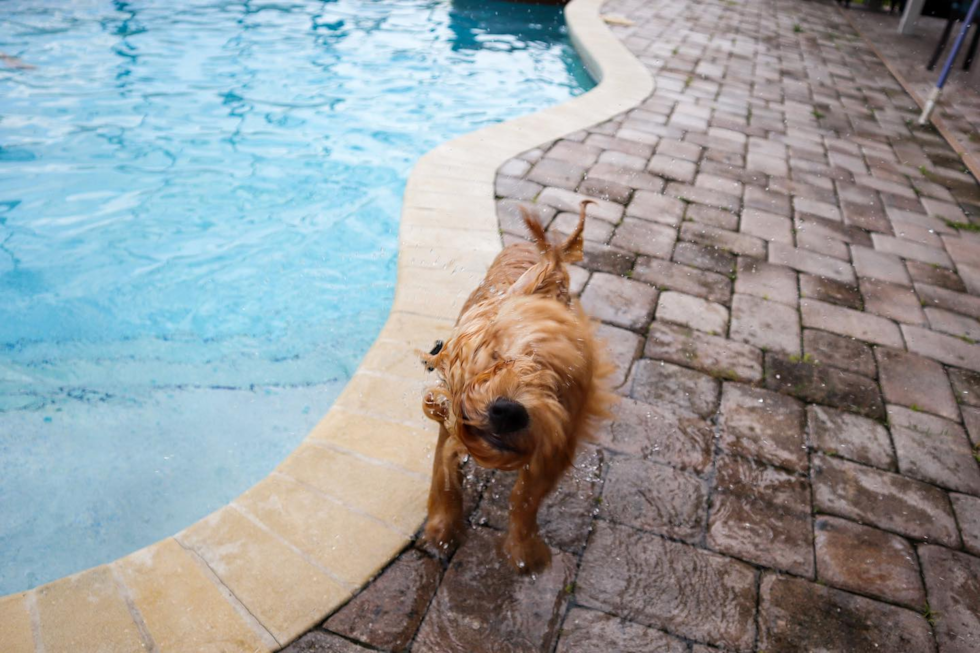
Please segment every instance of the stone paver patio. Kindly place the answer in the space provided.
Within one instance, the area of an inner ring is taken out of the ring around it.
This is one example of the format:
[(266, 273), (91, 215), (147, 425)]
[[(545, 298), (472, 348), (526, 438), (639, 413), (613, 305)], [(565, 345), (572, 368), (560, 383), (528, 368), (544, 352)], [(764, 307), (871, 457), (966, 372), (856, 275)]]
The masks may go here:
[(468, 470), (468, 507), (472, 528), (465, 543), (444, 563), (410, 547), (352, 601), (287, 649), (298, 652), (423, 651), (692, 652), (726, 651), (973, 652), (980, 650), (980, 246), (980, 188), (946, 142), (931, 130), (912, 129), (917, 106), (830, 2), (786, 0), (610, 0), (603, 10), (635, 22), (614, 30), (656, 78), (656, 91), (644, 104), (616, 118), (526, 153), (500, 168), (495, 189), (504, 242), (523, 237), (515, 206), (530, 203), (553, 233), (569, 229), (580, 198), (599, 198), (587, 229), (586, 259), (572, 278), (620, 367), (618, 414), (541, 512), (542, 531), (555, 552), (551, 568), (534, 578), (515, 577), (494, 550), (505, 525), (508, 474)]

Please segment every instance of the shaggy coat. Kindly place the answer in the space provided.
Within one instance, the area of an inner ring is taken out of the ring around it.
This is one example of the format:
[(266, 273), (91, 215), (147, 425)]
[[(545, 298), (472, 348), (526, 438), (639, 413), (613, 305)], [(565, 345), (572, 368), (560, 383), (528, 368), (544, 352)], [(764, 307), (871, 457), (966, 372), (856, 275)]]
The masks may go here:
[(428, 543), (444, 550), (453, 543), (463, 527), (460, 457), (467, 452), (479, 466), (519, 472), (510, 501), (510, 527), (503, 545), (504, 553), (516, 568), (527, 573), (548, 565), (551, 553), (538, 534), (537, 513), (541, 503), (574, 460), (579, 444), (588, 438), (615, 399), (607, 384), (612, 368), (594, 334), (593, 324), (571, 293), (565, 264), (581, 260), (586, 203), (582, 203), (578, 226), (567, 240), (556, 246), (549, 243), (542, 227), (522, 209), (523, 216), (534, 242), (509, 245), (496, 257), (483, 281), (469, 297), (448, 340), (422, 357), (427, 367), (437, 373), (438, 382), (424, 393), (423, 408), (427, 416), (441, 424), (427, 509), (429, 513), (425, 536)]

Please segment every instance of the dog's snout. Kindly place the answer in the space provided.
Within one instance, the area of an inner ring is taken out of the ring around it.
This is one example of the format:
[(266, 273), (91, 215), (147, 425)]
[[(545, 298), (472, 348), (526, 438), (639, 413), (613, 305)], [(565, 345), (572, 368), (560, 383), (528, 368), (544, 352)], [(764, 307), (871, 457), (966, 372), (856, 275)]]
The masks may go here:
[(521, 403), (505, 398), (497, 398), (488, 408), (488, 419), (491, 430), (495, 433), (502, 435), (516, 432), (526, 427), (530, 420), (527, 410)]

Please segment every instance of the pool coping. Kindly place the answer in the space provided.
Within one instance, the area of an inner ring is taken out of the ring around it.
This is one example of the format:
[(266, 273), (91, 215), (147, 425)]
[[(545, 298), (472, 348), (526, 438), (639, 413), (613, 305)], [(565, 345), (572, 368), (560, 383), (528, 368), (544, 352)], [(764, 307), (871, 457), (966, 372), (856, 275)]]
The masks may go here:
[(605, 0), (573, 0), (564, 9), (571, 40), (597, 85), (593, 90), (560, 105), (472, 132), (440, 145), (418, 159), (408, 180), (402, 204), (395, 297), (386, 325), (333, 406), (299, 446), (271, 474), (224, 507), (178, 533), (118, 560), (0, 599), (0, 632), (4, 632), (5, 653), (52, 653), (63, 650), (177, 651), (268, 651), (281, 649), (344, 603), (407, 545), (423, 521), (435, 433), (419, 409), (423, 374), (414, 352), (447, 335), (463, 302), (502, 247), (493, 191), (497, 169), (506, 161), (530, 149), (634, 108), (654, 91), (654, 79), (605, 24), (598, 11)]

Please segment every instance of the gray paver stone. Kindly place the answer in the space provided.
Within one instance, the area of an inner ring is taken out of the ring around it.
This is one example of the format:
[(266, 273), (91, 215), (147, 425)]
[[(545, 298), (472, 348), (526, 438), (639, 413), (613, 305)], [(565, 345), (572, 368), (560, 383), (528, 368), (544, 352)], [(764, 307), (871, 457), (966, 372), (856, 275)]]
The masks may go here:
[(596, 611), (573, 607), (569, 612), (564, 621), (556, 653), (610, 653), (614, 651), (628, 651), (632, 653), (686, 653), (688, 647), (683, 641), (656, 630)]
[(379, 577), (326, 622), (325, 628), (344, 636), (386, 650), (403, 650), (411, 642), (424, 616), (429, 603), (437, 588), (442, 574), (440, 563), (416, 550), (410, 549), (395, 560)]
[(664, 402), (677, 406), (702, 417), (709, 417), (717, 407), (720, 390), (718, 381), (705, 374), (659, 361), (641, 359), (633, 366), (632, 379), (628, 382), (630, 397), (651, 404)]
[(810, 495), (809, 486), (805, 479), (741, 456), (723, 455), (718, 460), (708, 531), (707, 542), (712, 549), (754, 563), (810, 577), (814, 574)]
[(919, 546), (919, 554), (928, 593), (929, 607), (939, 615), (935, 630), (941, 653), (974, 653), (980, 649), (980, 558), (932, 545)]
[(726, 276), (671, 262), (650, 258), (640, 257), (633, 272), (633, 278), (653, 285), (659, 288), (668, 289), (695, 296), (726, 305), (730, 300), (731, 290), (731, 282)]
[(680, 239), (706, 246), (716, 247), (736, 254), (758, 258), (764, 258), (766, 254), (766, 242), (756, 237), (740, 233), (725, 230), (703, 224), (691, 222), (686, 222), (681, 225)]
[(673, 258), (675, 262), (729, 277), (735, 268), (736, 257), (730, 253), (712, 246), (703, 246), (687, 242), (678, 242), (675, 247)]
[(710, 464), (714, 437), (710, 424), (695, 415), (669, 404), (650, 404), (625, 398), (613, 408), (614, 417), (599, 428), (596, 438), (599, 445), (611, 451), (669, 465), (699, 474), (704, 473)]
[(777, 351), (793, 356), (799, 356), (801, 351), (801, 340), (799, 315), (795, 308), (773, 301), (769, 301), (751, 295), (735, 294), (732, 301), (732, 320), (730, 332), (730, 338), (770, 351)]
[(620, 248), (638, 253), (663, 259), (667, 259), (671, 257), (676, 237), (676, 231), (668, 226), (636, 218), (626, 217), (616, 228), (611, 244)]
[(943, 367), (934, 361), (911, 353), (880, 347), (875, 352), (878, 363), (879, 375), (883, 396), (887, 402), (907, 406), (912, 406), (954, 420), (959, 419), (959, 410)]
[(794, 307), (798, 305), (799, 299), (799, 294), (797, 286), (797, 274), (791, 269), (784, 266), (773, 265), (760, 260), (747, 257), (739, 257), (735, 287), (735, 293), (750, 295), (764, 299), (783, 303)]
[(673, 197), (666, 196), (656, 192), (638, 190), (633, 195), (632, 199), (626, 208), (626, 215), (664, 224), (675, 227), (680, 224), (685, 210), (684, 203)]
[(656, 311), (656, 317), (658, 321), (663, 320), (716, 335), (726, 333), (729, 315), (728, 309), (721, 305), (707, 301), (701, 298), (673, 291), (665, 291), (660, 294)]
[(688, 328), (657, 322), (651, 325), (643, 356), (692, 368), (722, 379), (752, 382), (761, 380), (763, 375), (763, 360), (761, 351), (753, 347), (724, 338), (710, 335)]
[(973, 454), (967, 434), (959, 424), (942, 418), (910, 410), (899, 406), (889, 405), (887, 410), (900, 470), (905, 475), (955, 490), (980, 495), (980, 468)]
[(907, 540), (896, 535), (830, 516), (817, 518), (814, 528), (818, 578), (834, 587), (900, 604), (919, 612), (925, 605), (925, 595), (914, 550)]
[(643, 328), (651, 319), (658, 295), (657, 290), (645, 284), (604, 273), (597, 273), (592, 276), (581, 297), (582, 305), (591, 316), (614, 325), (635, 330)]
[(931, 485), (899, 475), (816, 454), (811, 460), (814, 497), (814, 507), (822, 512), (840, 516), (918, 539), (936, 542), (957, 548), (960, 540), (947, 497), (943, 491)]
[(807, 409), (808, 432), (812, 446), (826, 453), (838, 456), (891, 471), (896, 470), (896, 463), (887, 429), (877, 422), (854, 414), (811, 404)]
[(960, 277), (954, 272), (945, 268), (938, 267), (915, 261), (906, 261), (906, 267), (912, 280), (917, 283), (921, 283), (941, 287), (956, 292), (965, 292), (966, 289)]
[(965, 342), (961, 339), (922, 328), (903, 324), (902, 331), (910, 351), (914, 352), (952, 366), (965, 368), (980, 373), (980, 345)]
[(816, 651), (823, 653), (870, 653), (877, 651), (928, 653), (934, 651), (931, 631), (925, 619), (915, 612), (802, 580), (768, 573), (763, 577), (760, 589), (759, 649), (769, 652)]
[[(752, 650), (755, 634), (754, 615), (756, 598), (755, 571), (747, 564), (632, 529), (599, 521), (596, 526), (591, 542), (583, 558), (577, 584), (577, 599), (583, 606), (594, 607), (642, 624), (664, 629), (682, 636), (726, 647), (736, 651)], [(609, 560), (616, 560), (619, 564), (609, 565)]]
[(761, 459), (776, 465), (804, 472), (807, 466), (807, 458), (803, 428), (803, 407), (798, 401), (781, 394), (737, 383), (724, 383), (720, 410), (721, 446), (729, 451)]
[(884, 409), (877, 384), (869, 378), (843, 370), (804, 361), (795, 361), (778, 354), (767, 353), (765, 357), (766, 372), (765, 383), (768, 389), (793, 395), (810, 402), (828, 405), (875, 418), (884, 418)]
[(980, 322), (973, 318), (937, 308), (928, 307), (924, 309), (930, 327), (934, 330), (958, 337), (964, 341), (971, 340), (980, 341)]
[(950, 497), (958, 523), (960, 527), (965, 549), (972, 554), (980, 556), (980, 498), (963, 494), (951, 493)]
[(373, 649), (359, 646), (340, 637), (321, 631), (313, 630), (282, 650), (282, 653), (368, 653)]
[(818, 365), (828, 365), (873, 378), (876, 373), (876, 365), (872, 348), (864, 342), (848, 337), (812, 329), (803, 329), (804, 351), (808, 361)]
[(851, 246), (851, 252), (854, 268), (859, 277), (877, 279), (906, 286), (912, 286), (906, 267), (900, 258), (892, 254), (880, 252), (868, 247), (855, 246)]
[(836, 304), (856, 310), (861, 310), (862, 306), (861, 296), (857, 288), (852, 286), (825, 278), (806, 274), (800, 274), (800, 297)]
[[(495, 651), (534, 652), (550, 649), (558, 635), (558, 619), (568, 600), (566, 589), (574, 574), (575, 560), (568, 554), (553, 551), (551, 566), (533, 577), (518, 575), (497, 551), (496, 546), (502, 536), (489, 529), (479, 528), (470, 531), (467, 539), (453, 558), (419, 631), (412, 650), (421, 653), (470, 653)], [(488, 606), (508, 605), (507, 610), (487, 610)]]
[(895, 323), (881, 317), (812, 299), (802, 299), (800, 306), (803, 326), (827, 331), (877, 344), (898, 348), (904, 348), (901, 332)]
[[(593, 445), (581, 448), (572, 467), (563, 476), (555, 489), (543, 502), (538, 518), (541, 535), (549, 545), (573, 553), (581, 553), (591, 528), (592, 512), (598, 493), (602, 462), (601, 452)], [(494, 474), (483, 490), (481, 502), (471, 519), (474, 524), (490, 526), (499, 530), (506, 530), (508, 525), (509, 501), (516, 478), (516, 472), (498, 472)]]
[(640, 459), (621, 456), (610, 458), (608, 465), (609, 469), (603, 488), (599, 517), (639, 529), (653, 532), (694, 544), (703, 536), (707, 503), (707, 491), (702, 480), (692, 474)]
[(926, 324), (926, 318), (917, 296), (910, 287), (890, 283), (874, 279), (861, 279), (859, 284), (864, 300), (864, 307), (866, 311), (904, 323), (922, 325)]
[(856, 279), (854, 271), (849, 262), (809, 251), (805, 249), (798, 249), (782, 243), (774, 242), (769, 245), (769, 262), (778, 265), (783, 265), (816, 276), (847, 284), (854, 284)]

